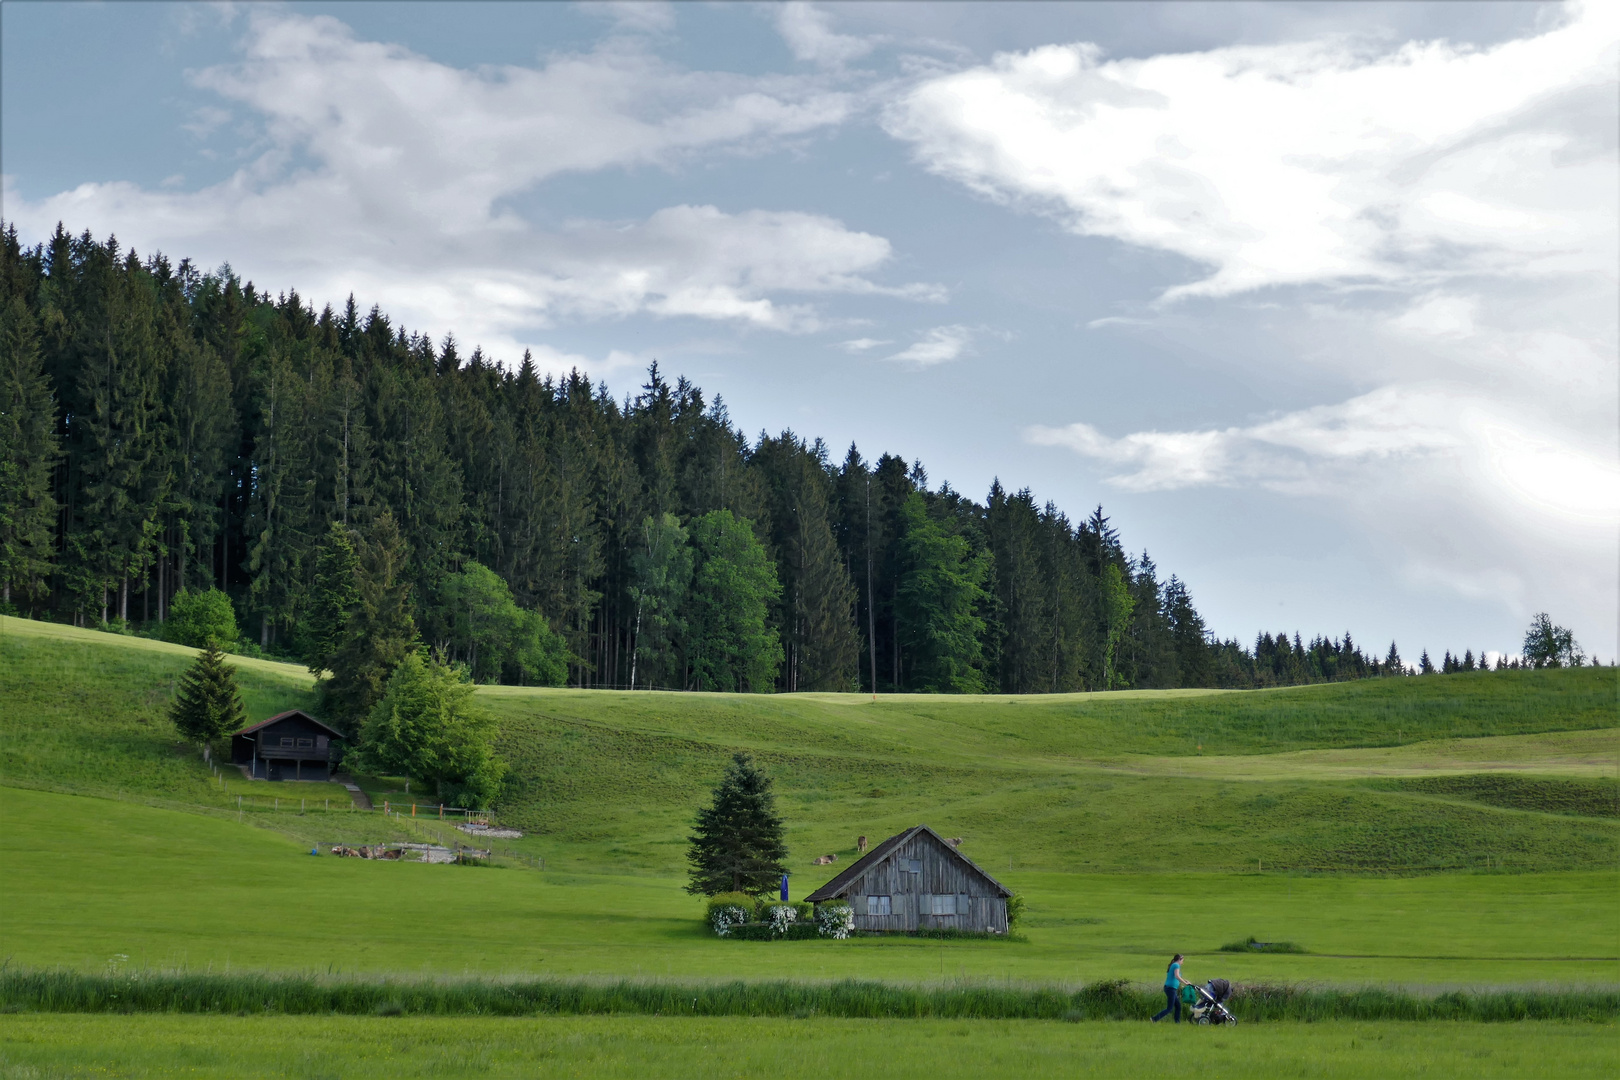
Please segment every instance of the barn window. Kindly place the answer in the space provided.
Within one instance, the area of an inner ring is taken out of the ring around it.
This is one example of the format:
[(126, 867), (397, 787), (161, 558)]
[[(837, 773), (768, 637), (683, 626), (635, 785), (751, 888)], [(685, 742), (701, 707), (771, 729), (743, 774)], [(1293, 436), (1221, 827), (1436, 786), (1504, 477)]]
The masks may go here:
[(294, 737), (284, 736), (279, 739), (279, 746), (286, 748), (292, 748), (294, 745)]
[(297, 749), (309, 749), (313, 748), (313, 739), (309, 738), (299, 738), (297, 741)]
[(922, 863), (920, 859), (907, 859), (900, 862), (902, 872), (907, 873), (920, 874), (922, 869)]
[(957, 896), (953, 894), (936, 894), (930, 897), (930, 914), (934, 916), (954, 916), (958, 914), (957, 905)]
[(891, 897), (886, 895), (881, 896), (869, 895), (867, 899), (867, 916), (888, 916), (892, 914), (892, 908)]

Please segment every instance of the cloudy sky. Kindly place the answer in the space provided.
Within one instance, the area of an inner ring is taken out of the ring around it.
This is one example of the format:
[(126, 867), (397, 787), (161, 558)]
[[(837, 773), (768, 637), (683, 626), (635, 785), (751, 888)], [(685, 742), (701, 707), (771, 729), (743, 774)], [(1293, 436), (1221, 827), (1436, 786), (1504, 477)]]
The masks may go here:
[(8, 3), (1, 8), (3, 214), (33, 243), (58, 223), (212, 266), (227, 262), (261, 288), (383, 307), (408, 326), (512, 362), (527, 348), (550, 370), (581, 366), (626, 394), (651, 358), (724, 396), (739, 424), (924, 460), (932, 480), (981, 497), (994, 476), (1082, 516), (1100, 501), (1128, 541), (1186, 580), (1217, 633), (1249, 640), (1260, 629), (1352, 634), (1376, 648), (1516, 650), (1531, 613), (1546, 609), (1603, 658), (1615, 655), (1620, 523), (1617, 332), (1620, 4), (1369, 4), (303, 4), (260, 6)]

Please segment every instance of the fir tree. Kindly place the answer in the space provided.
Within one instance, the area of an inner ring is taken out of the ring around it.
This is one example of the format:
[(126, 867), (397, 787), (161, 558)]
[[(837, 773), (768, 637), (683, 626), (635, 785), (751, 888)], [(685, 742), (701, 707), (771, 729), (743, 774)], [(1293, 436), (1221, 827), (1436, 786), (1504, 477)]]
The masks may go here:
[(177, 695), (170, 708), (170, 718), (183, 737), (210, 745), (217, 739), (235, 732), (245, 726), (246, 714), (235, 679), (235, 669), (224, 662), (224, 655), (211, 640), (198, 655), (196, 661), (181, 677)]
[(698, 812), (693, 835), (689, 837), (690, 880), (685, 891), (701, 896), (731, 891), (762, 895), (775, 889), (786, 870), (784, 864), (788, 852), (783, 839), (783, 823), (776, 811), (770, 778), (760, 771), (746, 754), (737, 752), (713, 795), (712, 805)]

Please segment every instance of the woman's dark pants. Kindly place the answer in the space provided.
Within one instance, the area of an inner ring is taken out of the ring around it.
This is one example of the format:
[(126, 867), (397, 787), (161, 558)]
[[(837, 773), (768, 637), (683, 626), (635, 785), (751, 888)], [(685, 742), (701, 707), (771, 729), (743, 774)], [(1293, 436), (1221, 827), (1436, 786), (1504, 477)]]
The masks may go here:
[(1174, 1022), (1179, 1024), (1181, 1011), (1179, 994), (1176, 988), (1165, 985), (1164, 989), (1167, 1001), (1167, 1007), (1152, 1018), (1155, 1023), (1168, 1014), (1174, 1013)]

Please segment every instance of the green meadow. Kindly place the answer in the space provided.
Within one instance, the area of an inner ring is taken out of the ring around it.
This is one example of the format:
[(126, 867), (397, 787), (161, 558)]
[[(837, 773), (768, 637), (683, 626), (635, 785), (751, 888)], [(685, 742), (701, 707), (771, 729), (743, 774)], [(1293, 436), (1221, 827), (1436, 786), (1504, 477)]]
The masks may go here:
[[(399, 818), (354, 809), (340, 785), (250, 782), (228, 768), (218, 778), (164, 719), (170, 692), (193, 652), (162, 643), (2, 618), (0, 642), (0, 954), (23, 970), (276, 972), (413, 977), (880, 980), (901, 985), (1076, 987), (1117, 978), (1151, 989), (1171, 951), (1188, 953), (1187, 974), (1254, 984), (1399, 987), (1411, 992), (1620, 986), (1620, 737), (1614, 669), (1471, 674), (1248, 692), (1140, 692), (1022, 698), (830, 695), (731, 696), (485, 687), (477, 695), (499, 717), (512, 775), (496, 817), (525, 831), (487, 868), (310, 857), (312, 842), (460, 838), (392, 777), (357, 777), (374, 799), (408, 807)], [(1175, 1067), (1312, 1076), (1526, 1075), (1525, 1062), (1564, 1075), (1601, 1075), (1615, 1059), (1613, 1023), (1265, 1023), (1228, 1032), (1170, 1032), (1129, 1023), (621, 1017), (536, 1018), (75, 1016), (0, 1014), (0, 1075), (71, 1075), (95, 1059), (112, 1075), (229, 1075), (688, 1074), (722, 1040), (735, 1075), (756, 1075), (790, 1055), (796, 1073), (916, 1037), (901, 1074), (963, 1075), (956, 1037), (974, 1047), (973, 1063), (1018, 1062), (1017, 1074), (1133, 1075)], [(926, 821), (1028, 900), (1027, 918), (1011, 940), (863, 939), (766, 943), (719, 941), (703, 931), (698, 903), (682, 891), (686, 829), (730, 753), (748, 750), (774, 775), (788, 829), (795, 896), (807, 893), (856, 855), (856, 844)], [(313, 702), (312, 679), (297, 665), (234, 659), (252, 719)], [(1220, 946), (1249, 938), (1298, 943), (1303, 953), (1225, 953)]]
[(0, 1076), (188, 1077), (245, 1080), (262, 1077), (365, 1078), (586, 1076), (610, 1078), (893, 1075), (900, 1077), (1135, 1077), (1182, 1074), (1221, 1079), (1277, 1075), (1326, 1080), (1393, 1077), (1498, 1078), (1604, 1076), (1620, 1066), (1620, 1033), (1613, 1024), (1527, 1022), (1509, 1025), (1397, 1023), (1275, 1024), (1203, 1029), (1122, 1023), (1075, 1024), (1047, 1021), (981, 1021), (611, 1017), (477, 1018), (34, 1015), (0, 1017)]

